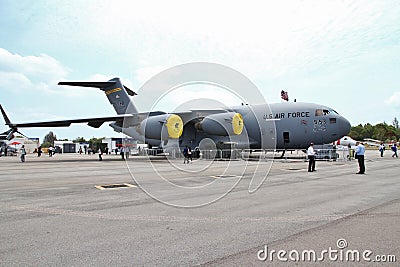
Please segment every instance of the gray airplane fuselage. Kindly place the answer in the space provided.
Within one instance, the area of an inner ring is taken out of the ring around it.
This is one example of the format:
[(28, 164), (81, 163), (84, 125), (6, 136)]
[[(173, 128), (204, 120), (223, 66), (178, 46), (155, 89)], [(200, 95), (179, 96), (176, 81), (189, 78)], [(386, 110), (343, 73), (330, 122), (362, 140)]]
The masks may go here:
[[(243, 115), (244, 124), (250, 138), (257, 142), (251, 146), (255, 148), (269, 149), (273, 148), (280, 149), (303, 149), (308, 147), (311, 142), (318, 144), (325, 144), (333, 142), (345, 135), (350, 131), (351, 126), (347, 119), (346, 119), (331, 108), (319, 104), (295, 102), (271, 103), (268, 109), (267, 105), (243, 106), (234, 109)], [(271, 137), (275, 132), (275, 143)], [(256, 124), (257, 120), (261, 123), (259, 128)], [(249, 112), (248, 109), (253, 109), (254, 113)]]
[[(212, 139), (215, 144), (222, 143), (234, 143), (236, 148), (269, 149), (306, 149), (312, 141), (315, 144), (325, 144), (333, 142), (347, 134), (350, 130), (351, 126), (347, 119), (346, 119), (331, 108), (322, 105), (310, 103), (290, 102), (285, 102), (266, 105), (244, 105), (230, 108), (229, 110), (242, 114), (244, 125), (244, 130), (240, 135), (220, 136), (212, 135), (206, 132), (198, 131), (195, 127), (195, 122), (186, 122), (184, 128), (183, 133), (179, 140), (179, 147), (188, 146), (192, 148), (198, 147), (201, 141), (206, 138)], [(159, 140), (146, 140), (146, 142), (157, 146), (162, 146)], [(125, 129), (126, 134), (133, 136), (132, 131)]]

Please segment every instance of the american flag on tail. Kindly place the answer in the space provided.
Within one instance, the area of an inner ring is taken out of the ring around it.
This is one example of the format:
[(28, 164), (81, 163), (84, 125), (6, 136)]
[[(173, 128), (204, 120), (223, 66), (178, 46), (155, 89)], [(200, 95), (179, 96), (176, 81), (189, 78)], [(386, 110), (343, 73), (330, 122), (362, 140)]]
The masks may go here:
[(287, 92), (283, 90), (281, 92), (281, 98), (286, 101), (289, 101), (288, 92)]

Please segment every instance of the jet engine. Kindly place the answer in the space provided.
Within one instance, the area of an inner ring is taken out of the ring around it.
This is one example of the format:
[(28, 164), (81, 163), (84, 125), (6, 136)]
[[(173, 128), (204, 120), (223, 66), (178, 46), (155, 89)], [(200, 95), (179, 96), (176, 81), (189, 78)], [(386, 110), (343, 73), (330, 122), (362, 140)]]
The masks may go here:
[(229, 112), (227, 113), (223, 113), (215, 114), (204, 117), (204, 119), (199, 122), (195, 124), (196, 129), (200, 130), (211, 135), (226, 136), (236, 134), (234, 135), (239, 135), (242, 133), (244, 125), (243, 119), (241, 113)]
[(183, 122), (180, 116), (173, 114), (163, 114), (161, 115), (153, 116), (149, 117), (141, 122), (139, 132), (147, 138), (152, 139), (162, 140), (175, 139), (179, 138), (182, 134), (183, 130)]

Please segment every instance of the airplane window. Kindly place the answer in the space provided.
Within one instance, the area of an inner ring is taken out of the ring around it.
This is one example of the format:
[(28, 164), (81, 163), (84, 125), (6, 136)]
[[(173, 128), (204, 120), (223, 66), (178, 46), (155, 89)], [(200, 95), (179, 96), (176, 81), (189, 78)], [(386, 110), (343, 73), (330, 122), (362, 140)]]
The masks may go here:
[(323, 114), (322, 109), (317, 109), (315, 112), (315, 116), (322, 116)]
[(335, 114), (339, 115), (339, 113), (334, 110), (331, 110), (331, 112), (333, 112)]
[(336, 118), (331, 118), (329, 119), (330, 123), (336, 123)]

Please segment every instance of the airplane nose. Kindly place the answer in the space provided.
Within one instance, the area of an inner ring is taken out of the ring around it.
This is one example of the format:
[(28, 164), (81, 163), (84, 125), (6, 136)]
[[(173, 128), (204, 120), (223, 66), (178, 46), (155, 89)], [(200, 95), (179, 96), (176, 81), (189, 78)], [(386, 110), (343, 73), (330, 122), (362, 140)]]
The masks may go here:
[(349, 131), (350, 133), (351, 125), (350, 123), (346, 118), (342, 117), (341, 117), (339, 121), (339, 130), (341, 134), (341, 136), (343, 136), (348, 135)]

